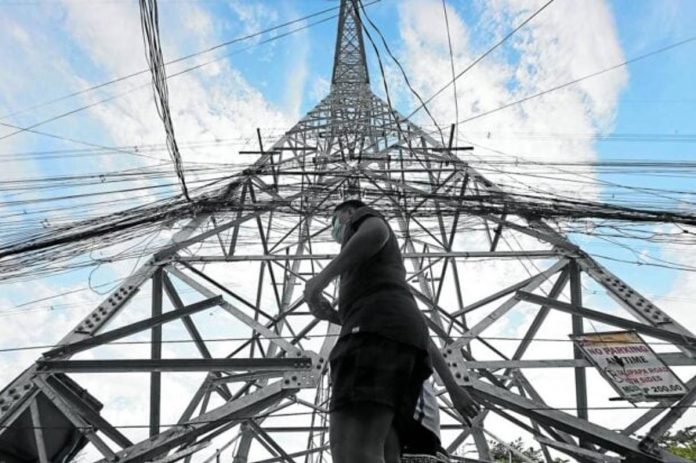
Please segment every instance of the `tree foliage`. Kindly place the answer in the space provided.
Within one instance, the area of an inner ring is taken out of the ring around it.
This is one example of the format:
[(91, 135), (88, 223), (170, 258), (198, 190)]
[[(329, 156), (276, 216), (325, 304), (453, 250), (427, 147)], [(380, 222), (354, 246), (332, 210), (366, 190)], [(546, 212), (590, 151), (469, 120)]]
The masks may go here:
[(666, 432), (659, 441), (659, 445), (670, 452), (678, 456), (694, 461), (696, 461), (696, 426), (690, 426), (674, 433)]
[[(544, 461), (542, 450), (530, 446), (525, 448), (525, 446), (521, 438), (519, 438), (514, 441), (507, 444), (507, 447), (501, 443), (496, 441), (491, 441), (489, 444), (492, 461), (499, 463), (528, 463), (516, 453), (509, 450), (508, 447), (513, 449), (534, 461), (540, 462)], [(569, 460), (564, 460), (556, 457), (553, 462), (558, 463), (565, 463)]]

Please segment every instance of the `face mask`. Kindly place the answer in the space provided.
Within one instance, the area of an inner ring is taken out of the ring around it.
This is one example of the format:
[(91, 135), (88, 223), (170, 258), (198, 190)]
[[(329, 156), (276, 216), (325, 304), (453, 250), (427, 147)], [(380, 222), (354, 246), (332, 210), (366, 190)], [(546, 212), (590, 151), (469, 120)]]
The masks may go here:
[(344, 233), (345, 225), (341, 223), (337, 216), (333, 218), (332, 225), (332, 234), (331, 232), (332, 237), (337, 243), (342, 244), (343, 235)]

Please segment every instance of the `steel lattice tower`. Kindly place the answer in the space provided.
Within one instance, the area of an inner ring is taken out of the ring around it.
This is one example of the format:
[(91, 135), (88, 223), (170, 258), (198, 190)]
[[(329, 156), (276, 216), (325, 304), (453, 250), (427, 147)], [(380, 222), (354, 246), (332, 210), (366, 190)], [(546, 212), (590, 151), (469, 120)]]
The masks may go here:
[[(589, 411), (586, 370), (590, 365), (576, 349), (565, 359), (524, 357), (543, 326), (553, 315), (567, 321), (567, 332), (582, 333), (590, 322), (638, 333), (674, 345), (679, 352), (662, 355), (669, 365), (689, 365), (696, 350), (696, 336), (536, 216), (507, 213), (506, 205), (514, 201), (456, 154), (455, 147), (444, 145), (392, 109), (371, 91), (358, 9), (352, 0), (341, 0), (331, 92), (269, 149), (260, 145), (261, 157), (216, 198), (227, 205), (224, 212), (199, 214), (177, 232), (169, 245), (155, 254), (60, 341), (0, 393), (0, 460), (10, 462), (68, 462), (85, 444), (95, 447), (107, 462), (214, 461), (219, 452), (233, 453), (235, 463), (254, 461), (329, 461), (326, 405), (329, 392), (326, 361), (339, 329), (310, 317), (302, 299), (302, 284), (337, 252), (329, 237), (332, 206), (346, 197), (359, 197), (385, 213), (399, 238), (415, 296), (456, 377), (485, 405), (471, 429), (461, 424), (446, 394), (440, 396), (446, 427), (443, 445), (453, 451), (467, 441), (476, 448), (465, 461), (491, 460), (488, 442), (497, 435), (489, 426), (493, 415), (534, 436), (548, 462), (550, 448), (583, 462), (618, 461), (616, 454), (631, 462), (687, 461), (658, 450), (649, 453), (631, 435), (640, 429), (655, 440), (668, 430), (696, 397), (696, 377), (687, 382), (689, 392), (680, 399), (661, 401), (617, 430), (595, 424)], [(124, 379), (135, 372), (149, 376), (149, 438), (134, 443), (118, 425), (107, 420), (97, 389), (84, 390), (78, 377), (120, 373)], [(574, 386), (568, 394), (578, 410), (560, 410), (546, 404), (539, 384), (529, 379), (528, 368), (543, 368), (566, 375)], [(495, 347), (486, 334), (522, 306), (533, 315), (512, 348)], [(93, 351), (142, 333), (152, 336), (149, 358), (99, 358)], [(471, 300), (476, 278), (466, 266), (470, 260), (500, 264), (500, 281), (494, 293)], [(163, 327), (177, 326), (188, 334), (198, 356), (163, 356)], [(200, 372), (201, 384), (189, 398), (162, 395), (164, 380), (179, 372)], [(624, 312), (624, 317), (582, 305), (586, 285), (601, 288)], [(533, 263), (536, 270), (524, 278), (506, 282), (503, 264), (519, 269), (520, 261)], [(227, 355), (214, 355), (209, 336), (227, 327), (233, 339), (224, 345)], [(180, 410), (178, 423), (160, 423), (163, 408)], [(531, 249), (501, 250), (504, 242), (534, 243)], [(215, 322), (200, 316), (216, 308)], [(139, 319), (132, 314), (144, 306), (149, 309)]]

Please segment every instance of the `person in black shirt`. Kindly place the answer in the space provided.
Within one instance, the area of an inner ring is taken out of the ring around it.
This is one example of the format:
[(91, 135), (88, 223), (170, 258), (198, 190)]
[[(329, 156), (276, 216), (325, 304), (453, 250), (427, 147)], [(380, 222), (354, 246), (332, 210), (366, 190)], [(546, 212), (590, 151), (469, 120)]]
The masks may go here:
[[(433, 365), (444, 383), (458, 411), (467, 421), (479, 412), (468, 393), (457, 385), (438, 349), (430, 339), (425, 321), (416, 304), (405, 278), (406, 273), (396, 236), (382, 216), (358, 200), (349, 200), (335, 207), (332, 225), (332, 237), (343, 246), (340, 253), (317, 275), (306, 283), (304, 297), (311, 311), (317, 318), (342, 325), (339, 339), (330, 356), (332, 391), (330, 406), (330, 441), (333, 460), (337, 463), (378, 463), (398, 461), (398, 455), (386, 451), (385, 443), (404, 433), (403, 423), (411, 420), (424, 380), (431, 375)], [(323, 289), (340, 274), (338, 311), (333, 310), (322, 294)]]

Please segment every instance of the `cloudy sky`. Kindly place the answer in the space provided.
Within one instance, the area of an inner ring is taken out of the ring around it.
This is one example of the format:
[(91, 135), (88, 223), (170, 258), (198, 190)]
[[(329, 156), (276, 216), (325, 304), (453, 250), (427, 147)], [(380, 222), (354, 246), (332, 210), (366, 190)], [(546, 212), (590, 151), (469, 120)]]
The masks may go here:
[[(693, 210), (690, 177), (654, 176), (586, 171), (586, 182), (570, 186), (557, 168), (545, 177), (514, 177), (510, 171), (485, 164), (486, 160), (520, 159), (561, 162), (619, 160), (689, 160), (696, 133), (694, 73), (696, 42), (688, 43), (496, 113), (486, 112), (692, 37), (696, 5), (686, 0), (556, 0), (503, 46), (457, 80), (457, 103), (451, 86), (431, 103), (432, 114), (443, 128), (459, 120), (458, 142), (476, 145), (471, 161), (503, 185), (530, 185), (565, 195), (610, 200), (643, 187), (676, 191), (668, 193), (641, 192), (644, 203)], [(109, 194), (106, 206), (84, 197), (56, 201), (55, 196), (100, 192), (99, 186), (32, 188), (28, 180), (70, 175), (100, 174), (155, 165), (170, 166), (164, 144), (164, 132), (154, 105), (141, 34), (137, 1), (131, 0), (0, 0), (0, 124), (0, 211), (7, 225), (4, 237), (12, 240), (24, 233), (176, 193), (163, 179), (138, 179), (127, 186), (158, 188)], [(256, 127), (269, 143), (328, 92), (335, 35), (335, 0), (161, 0), (160, 25), (164, 58), (168, 61), (236, 41), (168, 66), (169, 88), (173, 119), (185, 167), (216, 161), (242, 165), (250, 161), (237, 151), (255, 147)], [(403, 66), (414, 88), (425, 97), (432, 95), (451, 79), (453, 65), (457, 74), (544, 3), (536, 0), (448, 1), (449, 42), (441, 0), (384, 0), (368, 7), (368, 13)], [(0, 284), (0, 348), (52, 344), (64, 335), (117, 279), (130, 271), (133, 261)], [(601, 261), (658, 301), (662, 307), (685, 325), (696, 328), (689, 288), (696, 289), (695, 274), (633, 264), (638, 260), (654, 263), (657, 258), (688, 265), (696, 253), (688, 248), (640, 243), (630, 251), (607, 242), (587, 241), (592, 252), (629, 262)], [(417, 106), (396, 67), (385, 57), (385, 79), (378, 72), (377, 58), (367, 46), (373, 89), (382, 96), (386, 79), (393, 102), (404, 115)], [(41, 351), (0, 352), (0, 385), (8, 382)], [(329, 11), (258, 36), (253, 34), (325, 10)], [(420, 111), (414, 119), (432, 130), (432, 121)], [(82, 91), (113, 80), (119, 81), (88, 91)], [(617, 183), (634, 189), (615, 189)]]

